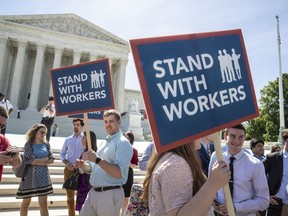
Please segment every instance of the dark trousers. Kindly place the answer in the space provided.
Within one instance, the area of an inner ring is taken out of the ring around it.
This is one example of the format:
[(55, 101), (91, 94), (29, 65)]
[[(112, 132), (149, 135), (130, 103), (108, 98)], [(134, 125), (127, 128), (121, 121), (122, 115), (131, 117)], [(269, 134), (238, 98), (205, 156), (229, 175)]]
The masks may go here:
[(41, 123), (45, 125), (47, 129), (46, 140), (48, 141), (50, 140), (51, 132), (51, 126), (53, 125), (54, 119), (55, 118), (48, 118), (50, 119), (44, 118), (42, 118)]
[(280, 205), (272, 205), (270, 204), (268, 209), (267, 210), (267, 216), (281, 216), (283, 204), (282, 201), (283, 200), (279, 198), (275, 198), (276, 200), (279, 204)]

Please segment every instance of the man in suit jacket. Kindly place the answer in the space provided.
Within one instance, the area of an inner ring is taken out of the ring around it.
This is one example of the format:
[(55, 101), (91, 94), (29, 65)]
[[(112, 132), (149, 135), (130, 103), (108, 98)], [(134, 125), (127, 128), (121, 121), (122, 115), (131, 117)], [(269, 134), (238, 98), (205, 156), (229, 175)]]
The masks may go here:
[[(288, 183), (288, 129), (284, 129), (282, 133), (282, 140), (284, 147), (282, 151), (277, 152), (268, 154), (263, 161), (265, 167), (265, 171), (267, 175), (270, 197), (270, 204), (267, 210), (267, 216), (281, 216), (282, 206), (282, 200), (285, 194), (285, 190)], [(266, 215), (263, 211), (260, 215)]]
[(215, 150), (214, 145), (212, 141), (213, 139), (213, 135), (209, 135), (204, 137), (201, 139), (201, 148), (197, 150), (197, 152), (201, 160), (202, 165), (202, 169), (205, 175), (208, 176), (209, 162), (210, 164), (211, 155)]

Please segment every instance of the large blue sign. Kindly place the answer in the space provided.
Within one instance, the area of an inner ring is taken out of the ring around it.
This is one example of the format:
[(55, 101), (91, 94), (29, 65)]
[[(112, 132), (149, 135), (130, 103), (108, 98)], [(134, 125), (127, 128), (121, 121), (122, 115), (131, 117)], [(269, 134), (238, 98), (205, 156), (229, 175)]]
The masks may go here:
[(109, 65), (108, 59), (100, 59), (102, 60), (93, 61), (70, 66), (50, 70), (53, 90), (55, 99), (56, 113), (57, 116), (81, 113), (91, 112), (97, 110), (105, 110), (114, 108), (114, 102), (111, 81)]
[(254, 89), (250, 72), (248, 61), (241, 30), (226, 31), (163, 37), (131, 40), (130, 42), (144, 100), (153, 136), (157, 151), (160, 152), (182, 145), (188, 142), (255, 117), (259, 115)]

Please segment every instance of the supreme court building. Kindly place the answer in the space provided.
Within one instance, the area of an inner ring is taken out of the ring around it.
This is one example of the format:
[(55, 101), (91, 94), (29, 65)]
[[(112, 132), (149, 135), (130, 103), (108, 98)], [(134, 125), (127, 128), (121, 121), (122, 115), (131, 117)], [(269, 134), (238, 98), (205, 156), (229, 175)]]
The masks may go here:
[(30, 15), (8, 16), (0, 16), (0, 92), (4, 93), (14, 106), (14, 110), (18, 108), (22, 110), (38, 110), (47, 103), (47, 97), (52, 94), (50, 78), (50, 69), (105, 58), (109, 59), (115, 104), (115, 109), (121, 112), (125, 111), (124, 103), (126, 66), (128, 61), (129, 47), (128, 42), (112, 34), (84, 19), (74, 14), (56, 14), (52, 15)]

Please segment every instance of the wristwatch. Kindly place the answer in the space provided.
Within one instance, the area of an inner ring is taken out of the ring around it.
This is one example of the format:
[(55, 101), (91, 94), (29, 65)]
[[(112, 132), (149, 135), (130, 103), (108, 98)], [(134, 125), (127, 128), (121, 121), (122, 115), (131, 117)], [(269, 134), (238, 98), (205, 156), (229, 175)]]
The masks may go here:
[(96, 164), (100, 164), (99, 163), (102, 159), (98, 157), (97, 157), (95, 161)]

